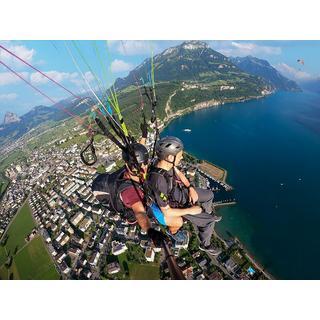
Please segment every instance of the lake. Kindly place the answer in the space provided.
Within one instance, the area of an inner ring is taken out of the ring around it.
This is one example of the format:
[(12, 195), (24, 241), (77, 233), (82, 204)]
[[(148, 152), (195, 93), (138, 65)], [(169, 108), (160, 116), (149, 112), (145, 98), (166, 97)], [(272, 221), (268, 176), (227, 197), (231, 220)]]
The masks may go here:
[[(173, 135), (183, 139), (187, 151), (201, 159), (205, 159), (228, 170), (227, 182), (236, 188), (237, 206), (221, 208), (219, 212), (224, 218), (217, 226), (217, 232), (227, 237), (227, 231), (240, 239), (247, 249), (265, 269), (277, 279), (320, 279), (320, 231), (319, 186), (320, 176), (320, 95), (307, 92), (299, 93), (279, 92), (266, 98), (242, 103), (228, 104), (194, 112), (172, 121), (160, 136)], [(187, 127), (192, 132), (184, 132)]]

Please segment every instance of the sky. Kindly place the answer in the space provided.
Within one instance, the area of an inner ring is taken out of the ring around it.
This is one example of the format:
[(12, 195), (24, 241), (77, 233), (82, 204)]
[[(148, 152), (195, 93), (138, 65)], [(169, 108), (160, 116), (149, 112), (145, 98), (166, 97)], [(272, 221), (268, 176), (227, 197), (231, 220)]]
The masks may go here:
[[(99, 87), (109, 87), (117, 77), (124, 77), (135, 67), (151, 56), (161, 52), (167, 48), (181, 44), (183, 41), (67, 41), (7, 41), (0, 41), (1, 45), (51, 77), (74, 93), (88, 91), (88, 83), (95, 91)], [(320, 41), (266, 41), (238, 40), (216, 41), (208, 40), (207, 42), (211, 48), (227, 56), (245, 56), (249, 55), (266, 60), (286, 77), (299, 82), (320, 77)], [(0, 65), (0, 124), (7, 110), (22, 115), (38, 105), (52, 105), (52, 101), (58, 101), (71, 95), (51, 82), (34, 70), (16, 59), (0, 47), (0, 61), (8, 66), (29, 82), (51, 98), (51, 101), (37, 92), (1, 64)], [(304, 59), (304, 65), (298, 64), (297, 59)]]

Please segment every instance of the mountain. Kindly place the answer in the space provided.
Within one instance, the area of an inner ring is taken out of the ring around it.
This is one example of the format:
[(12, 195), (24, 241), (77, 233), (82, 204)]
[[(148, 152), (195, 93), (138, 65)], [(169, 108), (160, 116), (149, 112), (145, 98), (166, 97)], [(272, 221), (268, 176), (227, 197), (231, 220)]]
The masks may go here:
[(20, 118), (14, 113), (10, 112), (6, 112), (4, 119), (4, 120), (3, 124), (6, 125), (12, 123), (19, 122), (20, 120)]
[[(210, 82), (214, 81), (235, 80), (231, 78), (238, 76), (257, 81), (255, 77), (248, 78), (248, 75), (241, 70), (225, 56), (210, 48), (207, 43), (199, 41), (186, 41), (180, 45), (169, 48), (154, 57), (154, 65), (155, 81), (159, 82), (164, 81), (205, 81)], [(118, 78), (115, 82), (116, 89), (122, 89), (131, 85), (135, 85), (138, 81), (141, 85), (141, 79), (146, 82), (150, 78), (151, 58), (148, 58), (140, 65), (130, 72), (128, 76), (124, 78)], [(260, 84), (264, 84), (260, 80)]]
[[(167, 120), (182, 113), (218, 104), (237, 101), (242, 101), (247, 99), (260, 97), (272, 92), (273, 88), (270, 83), (260, 77), (249, 74), (240, 69), (225, 56), (209, 47), (206, 42), (196, 41), (186, 41), (180, 45), (169, 48), (154, 57), (154, 71), (156, 86), (156, 91), (158, 98), (157, 112), (160, 118)], [(133, 119), (132, 116), (139, 108), (139, 94), (137, 94), (137, 85), (141, 87), (143, 83), (150, 81), (151, 65), (151, 58), (145, 60), (124, 78), (118, 78), (115, 82), (115, 87), (119, 93), (119, 101), (124, 111), (124, 118), (127, 115), (128, 120), (136, 126), (139, 119)]]
[(4, 123), (0, 128), (0, 145), (4, 144), (10, 141), (13, 141), (19, 138), (26, 133), (31, 130), (42, 124), (52, 121), (54, 122), (63, 120), (69, 117), (68, 113), (62, 110), (62, 108), (76, 115), (80, 114), (86, 111), (89, 107), (83, 102), (88, 102), (88, 99), (65, 99), (54, 105), (50, 107), (41, 105), (35, 107), (31, 110), (19, 118), (19, 122)]
[(270, 65), (268, 61), (260, 59), (250, 56), (244, 57), (229, 57), (230, 61), (236, 65), (242, 70), (250, 74), (255, 75), (261, 77), (270, 83), (274, 88), (278, 90), (291, 91), (301, 91), (301, 90), (297, 83), (282, 76), (275, 68)]
[[(154, 57), (154, 70), (156, 86), (156, 92), (158, 99), (157, 114), (160, 119), (167, 120), (182, 113), (218, 104), (237, 101), (243, 101), (247, 99), (260, 97), (273, 92), (270, 83), (261, 78), (247, 73), (240, 69), (225, 56), (210, 48), (205, 42), (197, 41), (187, 41), (177, 46), (169, 48)], [(150, 77), (151, 65), (151, 58), (149, 58), (129, 73), (128, 77), (116, 79), (114, 86), (117, 92), (117, 97), (125, 120), (130, 123), (130, 127), (134, 132), (138, 130), (141, 119), (141, 92), (143, 88), (137, 91), (136, 83), (141, 87), (143, 82), (147, 82)], [(65, 119), (69, 115), (54, 107), (39, 106), (23, 116), (20, 122), (3, 126), (0, 130), (0, 144), (17, 139), (34, 127), (48, 121), (57, 121)], [(88, 110), (88, 106), (78, 101), (69, 99), (61, 102), (65, 107), (74, 113), (80, 114)], [(151, 109), (144, 96), (146, 117), (150, 117)], [(94, 101), (90, 101), (91, 106)]]

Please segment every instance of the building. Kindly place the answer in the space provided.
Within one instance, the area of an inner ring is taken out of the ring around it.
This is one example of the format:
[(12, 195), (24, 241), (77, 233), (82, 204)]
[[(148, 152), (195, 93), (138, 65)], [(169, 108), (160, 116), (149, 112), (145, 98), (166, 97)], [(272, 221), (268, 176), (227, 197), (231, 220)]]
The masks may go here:
[(70, 225), (66, 231), (71, 235), (75, 234), (74, 233), (74, 231)]
[(48, 233), (45, 229), (42, 229), (41, 232), (44, 239), (47, 243), (50, 243), (51, 241), (51, 239)]
[(90, 218), (85, 218), (81, 223), (79, 227), (79, 228), (82, 232), (86, 232), (86, 231), (92, 223), (94, 221)]
[(196, 278), (196, 280), (204, 280), (205, 278), (204, 274), (200, 273), (202, 274), (199, 274)]
[(68, 256), (63, 252), (61, 253), (56, 256), (57, 262), (61, 264), (66, 256)]
[(94, 267), (96, 267), (98, 263), (100, 257), (100, 253), (97, 251), (90, 257), (89, 262), (89, 264)]
[(64, 274), (69, 274), (71, 270), (71, 268), (69, 268), (65, 262), (62, 262), (60, 266), (61, 270)]
[(214, 272), (208, 276), (208, 279), (211, 280), (223, 280), (223, 276), (220, 272), (216, 271)]
[(64, 232), (60, 232), (60, 233), (56, 239), (55, 240), (59, 243), (60, 243), (65, 234)]
[(206, 265), (208, 261), (204, 258), (198, 263), (201, 268), (204, 268)]
[(226, 261), (225, 265), (226, 269), (230, 272), (233, 272), (238, 266), (236, 262), (231, 258), (230, 258)]
[(115, 229), (115, 230), (118, 235), (121, 235), (126, 236), (128, 231), (128, 227), (119, 227)]
[(183, 269), (182, 270), (183, 275), (184, 275), (187, 280), (192, 280), (193, 278), (193, 268), (194, 267), (190, 266), (188, 267), (187, 267)]
[(152, 249), (154, 248), (148, 247), (147, 246), (145, 253), (145, 257), (148, 262), (154, 262), (155, 254), (154, 250)]
[(63, 235), (65, 236), (61, 239), (60, 244), (62, 246), (64, 246), (70, 239), (71, 238), (67, 235)]
[(119, 264), (118, 262), (114, 262), (107, 265), (107, 273), (110, 274), (114, 274), (118, 273), (121, 269)]
[(58, 254), (57, 253), (53, 246), (50, 244), (48, 245), (48, 249), (51, 255), (54, 257)]
[(76, 245), (82, 247), (83, 243), (84, 243), (84, 239), (79, 237), (75, 235), (73, 235), (72, 238), (72, 242)]
[(72, 258), (76, 258), (80, 255), (81, 251), (79, 248), (70, 248), (68, 251), (68, 255)]
[(124, 244), (126, 243), (122, 243), (114, 240), (114, 241), (111, 242), (112, 248), (111, 252), (112, 252), (113, 255), (119, 255), (126, 251), (128, 249), (126, 245)]
[(182, 249), (186, 249), (188, 248), (189, 240), (190, 239), (189, 234), (186, 230), (180, 232), (184, 232), (185, 236), (183, 241), (175, 241), (174, 248), (179, 249), (184, 248)]
[(77, 226), (84, 217), (84, 214), (81, 212), (79, 212), (75, 214), (71, 220), (71, 223), (75, 226)]

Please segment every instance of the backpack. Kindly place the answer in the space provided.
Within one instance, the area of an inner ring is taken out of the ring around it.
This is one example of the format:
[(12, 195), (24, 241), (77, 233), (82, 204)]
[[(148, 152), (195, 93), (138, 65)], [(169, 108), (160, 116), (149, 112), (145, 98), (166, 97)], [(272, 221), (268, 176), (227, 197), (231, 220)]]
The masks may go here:
[(110, 211), (114, 211), (120, 213), (126, 217), (132, 213), (130, 209), (125, 207), (120, 198), (120, 194), (125, 190), (133, 186), (140, 188), (139, 184), (127, 179), (122, 178), (127, 168), (123, 167), (112, 173), (108, 173), (100, 174), (96, 177), (92, 184), (92, 192), (97, 191), (104, 192), (104, 194), (96, 196), (97, 200), (104, 206), (108, 208)]

